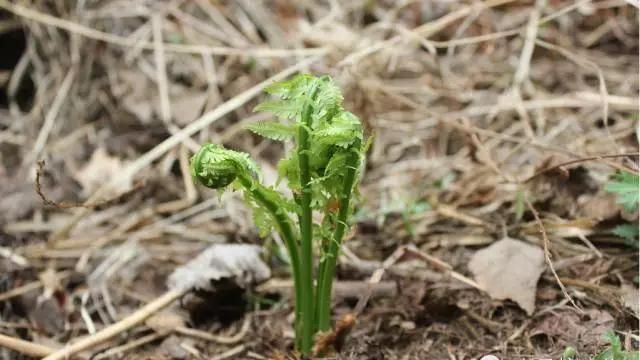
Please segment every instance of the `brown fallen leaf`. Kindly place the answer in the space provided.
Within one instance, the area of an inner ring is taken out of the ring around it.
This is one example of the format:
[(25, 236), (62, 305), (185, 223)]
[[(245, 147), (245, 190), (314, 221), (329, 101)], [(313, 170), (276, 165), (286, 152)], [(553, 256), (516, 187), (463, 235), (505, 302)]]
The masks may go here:
[(152, 98), (154, 93), (155, 88), (149, 79), (143, 73), (133, 71), (123, 70), (119, 72), (119, 81), (114, 89), (114, 95), (120, 98), (120, 102), (123, 108), (137, 117), (142, 124), (147, 124), (151, 121), (153, 113), (154, 105)]
[(547, 316), (529, 332), (529, 336), (544, 335), (561, 339), (568, 343), (574, 342), (578, 339), (584, 344), (597, 344), (604, 345), (602, 334), (613, 327), (615, 322), (613, 316), (609, 313), (605, 311), (594, 309), (588, 309), (582, 316), (571, 310), (555, 312)]
[(535, 307), (535, 298), (538, 280), (545, 267), (543, 250), (536, 246), (509, 238), (505, 238), (475, 253), (469, 264), (469, 268), (477, 281), (488, 293), (494, 299), (502, 300), (509, 299), (514, 301), (531, 316)]
[[(85, 195), (90, 195), (107, 181), (121, 173), (126, 166), (126, 162), (121, 161), (119, 158), (109, 155), (104, 148), (98, 147), (92, 155), (88, 163), (73, 174), (82, 187)], [(124, 183), (122, 188), (110, 189), (115, 193), (123, 193), (131, 187), (131, 184)]]
[[(202, 91), (198, 92), (185, 90), (183, 93), (177, 96), (172, 96), (170, 102), (171, 104), (172, 114), (177, 124), (183, 126), (187, 125), (197, 119), (201, 113), (207, 99), (207, 93)], [(159, 105), (156, 109), (160, 109)]]

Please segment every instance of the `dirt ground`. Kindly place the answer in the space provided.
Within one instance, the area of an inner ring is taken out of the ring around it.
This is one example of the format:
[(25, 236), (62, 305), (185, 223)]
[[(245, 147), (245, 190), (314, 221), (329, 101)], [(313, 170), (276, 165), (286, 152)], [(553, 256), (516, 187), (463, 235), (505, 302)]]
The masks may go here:
[[(335, 1), (246, 0), (92, 1), (0, 0), (0, 334), (40, 346), (37, 358), (119, 321), (165, 293), (169, 274), (214, 243), (245, 243), (263, 245), (272, 277), (264, 283), (240, 288), (232, 281), (216, 284), (214, 292), (188, 293), (142, 323), (74, 355), (82, 359), (294, 359), (290, 276), (273, 237), (261, 239), (240, 196), (196, 187), (188, 174), (188, 158), (205, 140), (248, 152), (262, 166), (267, 182), (276, 182), (275, 164), (285, 150), (282, 145), (255, 137), (242, 126), (268, 118), (252, 112), (268, 83), (301, 72), (331, 75), (345, 92), (345, 107), (360, 116), (372, 138), (352, 229), (340, 258), (334, 301), (335, 320), (356, 313), (356, 322), (332, 359), (478, 359), (490, 353), (502, 359), (558, 359), (568, 345), (577, 349), (580, 359), (588, 359), (608, 346), (601, 335), (614, 329), (626, 350), (638, 350), (638, 240), (626, 240), (611, 233), (618, 224), (637, 224), (638, 212), (625, 211), (604, 188), (616, 171), (638, 172), (638, 2), (633, 0)], [(0, 345), (1, 359), (32, 358)]]

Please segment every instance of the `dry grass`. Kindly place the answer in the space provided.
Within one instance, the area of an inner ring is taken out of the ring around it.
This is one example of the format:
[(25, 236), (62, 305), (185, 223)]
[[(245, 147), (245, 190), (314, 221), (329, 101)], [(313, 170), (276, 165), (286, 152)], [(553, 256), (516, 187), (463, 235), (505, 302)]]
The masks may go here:
[[(400, 284), (400, 298), (360, 300), (358, 322), (346, 344), (345, 358), (473, 358), (491, 352), (504, 356), (557, 356), (568, 343), (587, 353), (596, 350), (598, 341), (537, 334), (549, 313), (574, 320), (574, 311), (599, 311), (608, 314), (630, 348), (637, 345), (637, 319), (619, 297), (637, 275), (638, 254), (607, 232), (625, 218), (600, 189), (616, 169), (638, 170), (638, 9), (626, 1), (355, 1), (165, 1), (0, 1), (0, 47), (21, 47), (7, 35), (19, 30), (26, 39), (26, 48), (7, 69), (0, 69), (0, 85), (6, 98), (0, 105), (0, 333), (56, 348), (68, 341), (114, 323), (164, 291), (164, 275), (213, 242), (258, 242), (248, 211), (234, 195), (217, 196), (195, 187), (186, 174), (189, 154), (203, 141), (220, 142), (258, 157), (269, 181), (275, 181), (275, 160), (284, 149), (246, 133), (240, 125), (265, 118), (251, 112), (266, 84), (300, 71), (332, 75), (346, 91), (346, 106), (361, 117), (374, 137), (363, 182), (357, 230), (346, 245), (339, 276), (351, 280), (388, 277)], [(253, 322), (240, 344), (221, 344), (199, 336), (156, 334), (144, 325), (82, 354), (87, 357), (111, 348), (135, 356), (165, 356), (171, 350), (189, 358), (267, 358), (290, 347), (287, 296), (265, 310), (257, 305), (247, 313)], [(539, 283), (536, 313), (530, 318), (511, 304), (496, 302), (470, 285), (466, 263), (474, 250), (506, 235), (546, 247), (550, 266)], [(210, 321), (190, 324), (200, 330), (233, 334), (240, 330), (243, 307), (239, 316), (208, 315)], [(39, 186), (51, 202), (45, 207), (35, 190), (37, 161), (47, 161)], [(582, 313), (579, 326), (588, 327), (600, 317)], [(338, 301), (336, 313), (351, 312), (354, 302)], [(46, 283), (36, 277), (48, 268), (59, 273)], [(0, 349), (0, 357), (16, 359), (16, 353)], [(84, 203), (82, 207), (49, 206), (55, 203)], [(393, 256), (407, 247), (415, 255)], [(35, 311), (46, 304), (54, 310)]]

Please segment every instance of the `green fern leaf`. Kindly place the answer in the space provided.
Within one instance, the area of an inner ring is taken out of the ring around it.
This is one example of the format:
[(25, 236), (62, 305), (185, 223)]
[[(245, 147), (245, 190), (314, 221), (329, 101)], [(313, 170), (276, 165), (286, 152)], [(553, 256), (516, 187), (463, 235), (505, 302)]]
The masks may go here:
[(613, 180), (609, 182), (605, 185), (605, 190), (617, 194), (617, 203), (621, 205), (626, 211), (635, 212), (638, 208), (638, 204), (640, 197), (639, 187), (640, 185), (640, 178), (638, 175), (623, 171), (616, 174)]
[(301, 99), (292, 99), (290, 100), (279, 100), (269, 101), (263, 102), (255, 107), (254, 111), (270, 112), (282, 119), (294, 119), (298, 118), (302, 108), (302, 103)]
[(278, 141), (283, 141), (288, 140), (295, 137), (296, 133), (296, 125), (283, 124), (278, 122), (270, 122), (264, 121), (260, 122), (246, 126), (245, 128), (263, 137)]
[(334, 118), (332, 122), (327, 124), (322, 128), (318, 129), (314, 134), (315, 140), (322, 144), (333, 145), (345, 148), (356, 142), (360, 143), (363, 137), (361, 124), (358, 118), (350, 112), (343, 112)]

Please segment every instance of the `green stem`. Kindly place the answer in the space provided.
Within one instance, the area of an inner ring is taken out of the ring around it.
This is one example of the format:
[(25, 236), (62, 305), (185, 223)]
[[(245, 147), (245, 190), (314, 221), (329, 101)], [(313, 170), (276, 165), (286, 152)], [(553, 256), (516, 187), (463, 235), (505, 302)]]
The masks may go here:
[[(322, 284), (323, 280), (322, 275), (324, 272), (326, 267), (326, 263), (325, 258), (328, 253), (329, 249), (329, 243), (331, 242), (331, 238), (322, 238), (321, 251), (322, 256), (319, 262), (317, 272), (317, 279), (315, 295), (316, 295), (315, 301), (314, 328), (314, 332), (319, 332), (319, 307), (322, 302), (320, 289), (322, 288)], [(328, 210), (324, 211), (323, 222), (323, 228), (335, 228), (335, 224), (330, 218), (330, 214)]]
[(275, 203), (269, 199), (266, 188), (260, 184), (256, 184), (251, 177), (242, 174), (237, 177), (240, 183), (262, 207), (267, 210), (277, 225), (279, 232), (282, 236), (289, 255), (293, 275), (295, 298), (295, 323), (296, 321), (295, 329), (298, 330), (301, 319), (301, 299), (303, 298), (300, 274), (300, 262), (299, 249), (291, 221), (286, 212)]
[(359, 163), (359, 154), (357, 150), (360, 147), (356, 144), (350, 153), (347, 159), (346, 166), (347, 167), (343, 183), (343, 187), (340, 199), (340, 206), (332, 239), (329, 245), (328, 251), (325, 257), (325, 264), (321, 265), (323, 272), (319, 274), (318, 293), (319, 291), (317, 308), (318, 314), (318, 327), (320, 331), (328, 331), (331, 327), (330, 317), (331, 311), (331, 299), (333, 279), (335, 275), (337, 261), (341, 244), (347, 225), (346, 221), (350, 210), (350, 201), (356, 174)]
[(311, 206), (312, 192), (310, 184), (311, 178), (309, 163), (309, 153), (310, 149), (309, 132), (311, 128), (313, 106), (311, 101), (316, 97), (318, 87), (315, 83), (310, 90), (308, 95), (309, 97), (303, 108), (301, 116), (302, 123), (299, 128), (298, 145), (298, 152), (301, 186), (299, 223), (301, 238), (301, 274), (300, 274), (302, 298), (301, 304), (302, 318), (302, 343), (301, 352), (305, 355), (310, 354), (313, 345), (314, 329), (313, 292), (314, 288), (312, 274), (313, 265), (312, 248), (313, 231), (312, 226), (312, 210)]

